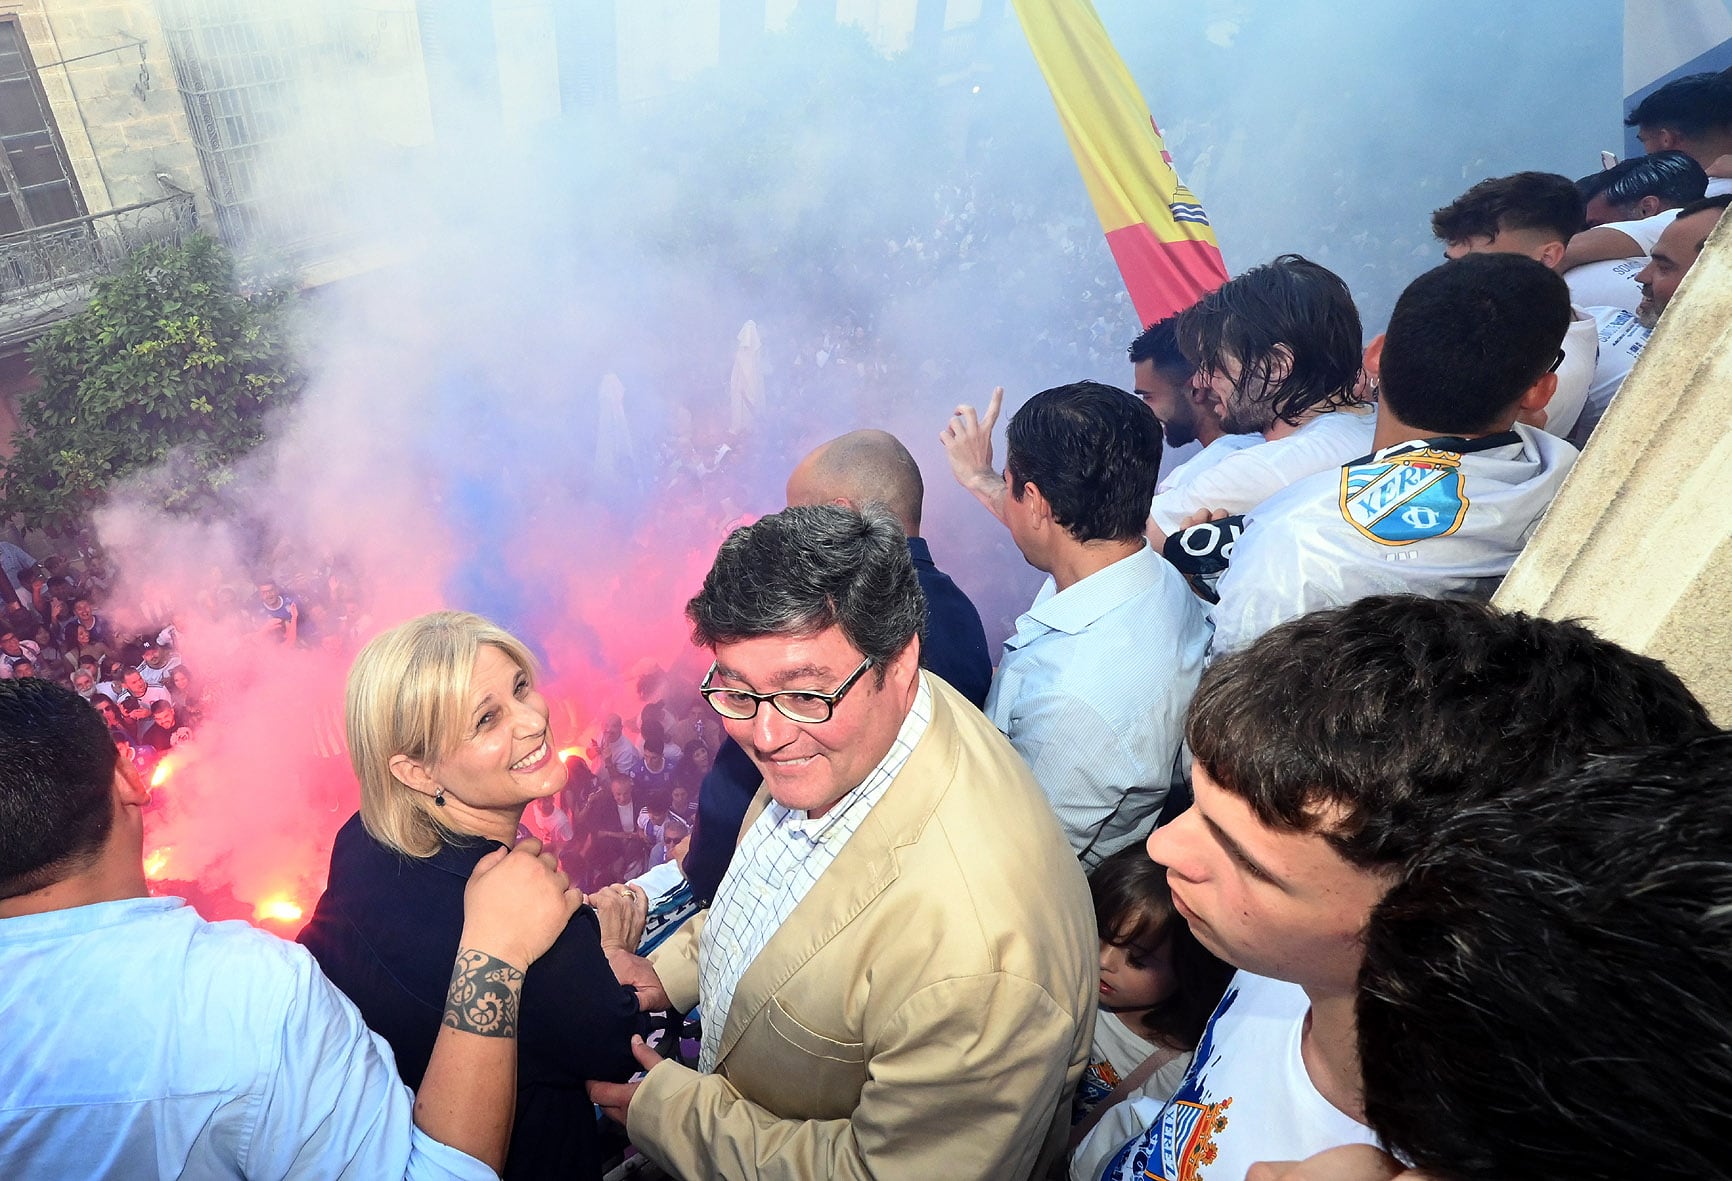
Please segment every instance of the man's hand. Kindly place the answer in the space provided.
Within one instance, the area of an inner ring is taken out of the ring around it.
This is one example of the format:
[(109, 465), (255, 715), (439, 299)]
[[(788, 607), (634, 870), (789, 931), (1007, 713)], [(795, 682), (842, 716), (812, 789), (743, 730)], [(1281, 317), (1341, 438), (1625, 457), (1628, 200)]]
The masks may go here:
[(972, 405), (962, 403), (958, 406), (938, 438), (944, 447), (954, 477), (1003, 522), (1004, 518), (1004, 501), (1007, 494), (1003, 480), (995, 468), (993, 457), (992, 433), (1001, 411), (1004, 391), (1002, 386), (993, 390), (985, 415), (978, 415)]
[(1156, 554), (1162, 554), (1169, 536), (1177, 536), (1193, 526), (1221, 519), (1230, 515), (1226, 510), (1205, 508), (1197, 511), (1182, 519), (1179, 525), (1170, 535), (1163, 531), (1152, 516), (1146, 520), (1145, 537)]
[[(586, 1084), (590, 1099), (623, 1128), (627, 1125), (629, 1107), (641, 1082), (641, 1080), (622, 1084), (593, 1081)], [(664, 1060), (638, 1036), (633, 1035), (631, 1047), (634, 1056), (646, 1073), (665, 1064)]]
[(1214, 509), (1202, 508), (1182, 519), (1179, 528), (1176, 532), (1181, 533), (1185, 530), (1195, 526), (1223, 519), (1230, 514), (1225, 509)]
[(1398, 1178), (1423, 1181), (1419, 1174), (1404, 1171), (1402, 1166), (1391, 1157), (1374, 1147), (1366, 1145), (1349, 1145), (1324, 1151), (1302, 1162), (1264, 1162), (1251, 1165), (1244, 1181), (1394, 1181)]
[(510, 850), (496, 850), (479, 860), (465, 890), (465, 919), (459, 947), (486, 952), (523, 971), (551, 946), (584, 899), (582, 892), (572, 887), (552, 856), (542, 852), (539, 841), (529, 837)]
[(619, 983), (635, 989), (641, 1012), (659, 1012), (671, 1008), (671, 1002), (659, 977), (650, 961), (630, 950), (604, 946), (603, 950), (609, 965)]

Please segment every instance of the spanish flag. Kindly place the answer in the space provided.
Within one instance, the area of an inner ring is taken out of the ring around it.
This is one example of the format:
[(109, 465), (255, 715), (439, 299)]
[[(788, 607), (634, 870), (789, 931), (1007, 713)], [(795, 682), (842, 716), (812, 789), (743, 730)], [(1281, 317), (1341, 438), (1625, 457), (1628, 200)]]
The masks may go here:
[(1022, 27), (1053, 95), (1060, 119), (1112, 252), (1143, 326), (1182, 310), (1227, 280), (1227, 271), (1213, 231), (1199, 201), (1180, 181), (1159, 131), (1131, 75), (1114, 48), (1090, 0), (1014, 0)]

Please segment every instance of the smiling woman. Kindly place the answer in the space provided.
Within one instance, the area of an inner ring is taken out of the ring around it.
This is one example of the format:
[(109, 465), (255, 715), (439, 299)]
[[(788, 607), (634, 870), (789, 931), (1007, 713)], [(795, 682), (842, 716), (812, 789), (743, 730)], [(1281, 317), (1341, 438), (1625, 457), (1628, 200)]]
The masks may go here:
[[(483, 618), (461, 612), (440, 612), (416, 618), (374, 639), (358, 656), (349, 677), (346, 711), (349, 751), (361, 788), (361, 810), (343, 827), (333, 846), (329, 884), (300, 940), (392, 1048), (406, 1083), (419, 1085), (439, 1032), (462, 926), (464, 887), (477, 862), (495, 848), (513, 843), (526, 804), (559, 792), (567, 776), (549, 728), (548, 705), (536, 689), (534, 661), (522, 642)], [(636, 993), (618, 982), (607, 964), (594, 911), (584, 908), (526, 975), (522, 989), (517, 1108), (505, 1173), (506, 1178), (598, 1178), (602, 1172), (595, 1120), (582, 1085), (588, 1079), (624, 1080), (635, 1067), (628, 1044), (639, 1023)]]

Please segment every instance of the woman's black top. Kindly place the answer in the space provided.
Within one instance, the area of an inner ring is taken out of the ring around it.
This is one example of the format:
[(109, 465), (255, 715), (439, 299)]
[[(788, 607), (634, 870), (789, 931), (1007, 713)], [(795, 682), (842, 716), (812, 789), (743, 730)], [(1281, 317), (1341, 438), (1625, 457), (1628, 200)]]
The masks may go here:
[[(333, 846), (329, 883), (299, 941), (311, 951), (328, 977), (355, 1003), (369, 1026), (391, 1044), (402, 1079), (412, 1088), (420, 1086), (439, 1030), (463, 923), (463, 892), (476, 862), (500, 845), (484, 838), (447, 843), (429, 859), (414, 859), (399, 854), (369, 837), (356, 814), (342, 827)], [(640, 1021), (635, 992), (617, 982), (601, 950), (597, 918), (586, 906), (574, 916), (549, 951), (528, 968), (522, 988), (516, 1112), (505, 1173), (507, 1181), (547, 1178), (600, 1179), (602, 1171), (596, 1116), (584, 1087), (587, 1080), (625, 1081), (637, 1067), (628, 1044)]]

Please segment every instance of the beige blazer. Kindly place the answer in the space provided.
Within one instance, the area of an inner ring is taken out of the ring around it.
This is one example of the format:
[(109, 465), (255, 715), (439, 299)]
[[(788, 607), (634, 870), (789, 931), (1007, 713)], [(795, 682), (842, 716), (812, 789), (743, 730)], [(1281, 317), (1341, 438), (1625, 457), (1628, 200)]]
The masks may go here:
[[(834, 861), (742, 976), (726, 1019), (716, 1072), (706, 1076), (670, 1061), (650, 1071), (629, 1109), (629, 1137), (651, 1158), (682, 1179), (874, 1178), (883, 1181), (1017, 1181), (1044, 1169), (1062, 1150), (1070, 1096), (1087, 1061), (1098, 986), (1098, 940), (1084, 874), (1026, 766), (1000, 732), (943, 681), (924, 673), (935, 698), (932, 721), (905, 766)], [(697, 950), (702, 914), (654, 954), (655, 966), (674, 1004), (687, 1009), (698, 1001)], [(744, 823), (748, 828), (769, 802), (761, 789)]]

